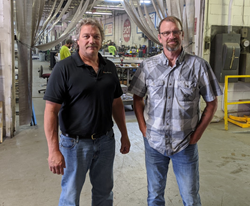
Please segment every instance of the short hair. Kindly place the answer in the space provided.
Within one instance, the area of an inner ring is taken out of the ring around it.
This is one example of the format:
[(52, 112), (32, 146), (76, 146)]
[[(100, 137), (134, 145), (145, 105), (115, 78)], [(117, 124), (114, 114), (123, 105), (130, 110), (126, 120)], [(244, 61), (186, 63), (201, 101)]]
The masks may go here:
[(169, 16), (161, 20), (160, 24), (159, 22), (158, 32), (160, 33), (160, 27), (162, 23), (162, 22), (166, 21), (167, 22), (172, 22), (176, 24), (177, 26), (178, 22), (181, 27), (181, 30), (183, 30), (182, 22), (180, 21), (181, 20), (174, 16)]
[(71, 39), (67, 39), (66, 42), (66, 44), (73, 44), (73, 41)]
[(84, 19), (80, 22), (79, 23), (76, 28), (76, 36), (78, 41), (79, 39), (82, 26), (87, 25), (91, 25), (92, 27), (95, 26), (99, 29), (101, 36), (103, 42), (104, 38), (104, 31), (101, 25), (96, 19), (90, 18), (86, 18)]

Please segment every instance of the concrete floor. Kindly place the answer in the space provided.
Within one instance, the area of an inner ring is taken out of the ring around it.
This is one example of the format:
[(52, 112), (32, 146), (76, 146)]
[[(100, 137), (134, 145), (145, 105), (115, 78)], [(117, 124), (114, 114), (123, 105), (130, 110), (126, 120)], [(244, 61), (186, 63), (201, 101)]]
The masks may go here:
[[(45, 71), (51, 72), (48, 69), (49, 62), (40, 62), (34, 59), (34, 83), (33, 100), (37, 121), (37, 126), (18, 126), (14, 138), (5, 140), (0, 146), (0, 206), (54, 206), (58, 204), (58, 200), (60, 193), (60, 181), (61, 177), (50, 172), (47, 163), (47, 145), (43, 129), (43, 120), (44, 102), (42, 99), (43, 94), (38, 94), (37, 91), (44, 82), (44, 80), (38, 78), (37, 68), (43, 63)], [(250, 201), (250, 128), (242, 129), (229, 123), (229, 130), (225, 132), (223, 120), (217, 123), (211, 123), (199, 143), (200, 165), (200, 193), (203, 206), (250, 206)], [(116, 139), (116, 156), (114, 166), (114, 177), (115, 181), (114, 192), (114, 206), (146, 206), (147, 191), (146, 174), (144, 160), (144, 149), (143, 140), (140, 132), (133, 112), (129, 106), (126, 106), (126, 110), (127, 126), (131, 143), (131, 150), (129, 154), (123, 155), (119, 153), (120, 142), (119, 139), (119, 132), (115, 124), (114, 128)], [(165, 193), (166, 205), (171, 206), (178, 206), (182, 204), (175, 178), (170, 164), (170, 169)], [(81, 193), (81, 205), (86, 206), (91, 206), (91, 187), (88, 177)]]

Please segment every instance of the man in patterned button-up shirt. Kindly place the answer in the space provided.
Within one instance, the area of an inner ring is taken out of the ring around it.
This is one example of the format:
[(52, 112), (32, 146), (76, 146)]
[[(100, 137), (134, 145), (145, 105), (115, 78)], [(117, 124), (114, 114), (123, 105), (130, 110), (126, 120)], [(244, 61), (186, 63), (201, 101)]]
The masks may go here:
[[(162, 20), (159, 25), (159, 31), (158, 38), (163, 47), (162, 53), (147, 59), (142, 63), (136, 72), (130, 85), (129, 91), (134, 94), (134, 109), (140, 129), (144, 138), (146, 164), (148, 184), (148, 206), (152, 206), (165, 205), (164, 194), (169, 162), (172, 161), (174, 171), (184, 205), (192, 206), (190, 205), (200, 206), (199, 185), (198, 152), (197, 143), (210, 122), (217, 108), (217, 96), (222, 94), (221, 90), (214, 74), (210, 66), (206, 61), (199, 57), (185, 52), (182, 47), (182, 43), (184, 36), (182, 29), (182, 23), (177, 17), (169, 16)], [(201, 116), (199, 107), (200, 95), (205, 100), (206, 106)]]

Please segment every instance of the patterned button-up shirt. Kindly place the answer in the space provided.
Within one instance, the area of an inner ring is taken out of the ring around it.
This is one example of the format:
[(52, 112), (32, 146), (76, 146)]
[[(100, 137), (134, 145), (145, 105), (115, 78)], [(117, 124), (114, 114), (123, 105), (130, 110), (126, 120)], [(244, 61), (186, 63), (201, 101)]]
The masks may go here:
[(176, 63), (173, 67), (169, 66), (169, 61), (163, 52), (162, 53), (149, 58), (143, 61), (137, 70), (133, 78), (129, 87), (130, 92), (140, 97), (145, 97), (145, 101), (144, 116), (147, 128), (146, 137), (151, 147), (163, 154), (170, 156), (186, 148), (189, 144), (190, 136), (195, 130), (200, 118), (199, 102), (201, 95), (206, 102), (211, 102), (218, 96), (222, 94), (221, 90), (214, 74), (209, 64), (203, 59), (197, 56), (182, 51), (176, 61)]

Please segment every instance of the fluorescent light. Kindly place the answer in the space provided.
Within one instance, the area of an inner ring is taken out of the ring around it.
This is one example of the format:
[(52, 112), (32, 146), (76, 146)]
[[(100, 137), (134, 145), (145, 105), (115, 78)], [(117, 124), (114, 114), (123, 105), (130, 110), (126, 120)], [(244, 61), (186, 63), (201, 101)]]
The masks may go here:
[(151, 1), (149, 0), (140, 0), (140, 3), (151, 3)]
[(126, 10), (124, 8), (120, 7), (103, 7), (97, 6), (93, 8), (99, 9), (110, 10)]
[(95, 14), (99, 15), (97, 14), (104, 15), (112, 15), (112, 13), (108, 12), (110, 13), (100, 12), (90, 12), (88, 11), (84, 13), (89, 14)]
[[(151, 3), (151, 1), (149, 0), (140, 0), (140, 3)], [(106, 0), (104, 1), (115, 2), (120, 2), (120, 0)]]

